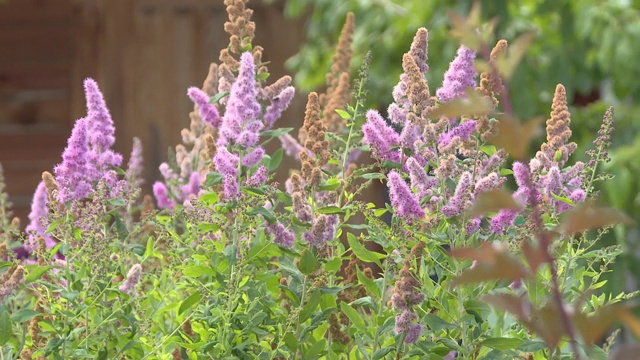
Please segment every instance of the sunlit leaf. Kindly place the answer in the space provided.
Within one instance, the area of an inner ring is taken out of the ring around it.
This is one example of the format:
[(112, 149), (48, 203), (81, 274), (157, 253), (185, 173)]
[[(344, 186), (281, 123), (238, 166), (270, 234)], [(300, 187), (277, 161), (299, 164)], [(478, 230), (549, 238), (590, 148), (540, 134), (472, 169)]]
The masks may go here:
[(457, 98), (451, 101), (441, 104), (435, 109), (429, 112), (428, 115), (431, 118), (437, 118), (442, 116), (449, 117), (458, 117), (464, 115), (471, 115), (478, 116), (487, 115), (493, 112), (493, 105), (487, 98), (482, 96), (472, 89), (467, 89), (465, 98)]
[(516, 349), (525, 342), (521, 339), (517, 338), (511, 338), (501, 337), (499, 338), (488, 338), (482, 341), (480, 345), (493, 349), (506, 351), (507, 350)]
[(508, 52), (499, 54), (496, 60), (496, 66), (499, 73), (502, 78), (508, 81), (512, 76), (527, 50), (530, 45), (536, 36), (536, 30), (532, 30), (517, 38), (516, 40), (510, 42)]
[(473, 218), (491, 213), (497, 212), (502, 209), (509, 209), (518, 210), (520, 207), (513, 197), (511, 193), (503, 189), (497, 189), (481, 193), (474, 199), (473, 204), (468, 211), (468, 216)]
[(298, 265), (298, 269), (304, 274), (309, 275), (312, 273), (318, 268), (319, 264), (314, 254), (308, 249), (302, 254)]
[(451, 11), (447, 12), (451, 26), (451, 35), (459, 40), (463, 44), (471, 49), (478, 50), (480, 49), (481, 41), (480, 36), (477, 30), (481, 23), (481, 14), (479, 2), (474, 2), (467, 17), (463, 16)]
[(544, 118), (539, 117), (528, 120), (524, 123), (520, 123), (517, 119), (509, 117), (502, 113), (498, 118), (499, 122), (498, 127), (498, 133), (488, 139), (490, 143), (498, 147), (503, 148), (516, 160), (521, 160), (526, 158), (528, 154), (528, 150), (531, 140), (541, 134), (541, 129), (540, 124)]
[(196, 291), (181, 303), (181, 304), (178, 311), (178, 315), (182, 314), (183, 313), (190, 308), (199, 302), (201, 298), (201, 295), (199, 291)]
[(341, 310), (359, 330), (364, 332), (366, 327), (365, 322), (361, 315), (355, 309), (345, 302), (340, 302), (340, 308)]
[(452, 281), (451, 286), (499, 280), (513, 280), (523, 278), (527, 276), (527, 271), (519, 261), (509, 253), (505, 244), (497, 244), (485, 243), (478, 248), (459, 248), (450, 250), (452, 257), (476, 260), (475, 266), (464, 271)]
[(313, 313), (320, 303), (322, 294), (320, 290), (315, 289), (310, 297), (308, 302), (304, 306), (300, 313), (299, 318), (299, 323), (302, 323), (308, 319)]
[[(369, 250), (361, 243), (356, 238), (353, 234), (349, 233), (348, 232), (347, 236), (351, 251), (361, 260), (365, 262), (371, 262), (375, 263), (379, 266), (381, 266), (380, 262), (377, 255), (373, 252)], [(385, 255), (379, 254), (377, 254), (383, 256)]]
[(592, 201), (585, 201), (565, 213), (562, 221), (559, 226), (559, 231), (566, 235), (570, 235), (583, 232), (589, 230), (617, 224), (626, 224), (633, 223), (633, 220), (621, 211), (613, 208), (596, 206)]

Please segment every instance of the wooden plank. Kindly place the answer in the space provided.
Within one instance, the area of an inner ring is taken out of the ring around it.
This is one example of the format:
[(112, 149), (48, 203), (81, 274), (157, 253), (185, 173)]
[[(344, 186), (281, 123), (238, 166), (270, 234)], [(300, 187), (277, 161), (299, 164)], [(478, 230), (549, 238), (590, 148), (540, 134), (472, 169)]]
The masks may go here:
[(29, 133), (23, 132), (11, 134), (4, 133), (0, 133), (0, 162), (8, 164), (19, 162), (31, 162), (37, 159), (51, 161), (58, 161), (63, 150), (66, 145), (66, 140), (70, 133), (70, 129), (69, 132), (59, 133)]
[(69, 87), (69, 79), (71, 71), (69, 61), (61, 60), (59, 61), (28, 61), (6, 62), (0, 62), (0, 90), (26, 90), (65, 89)]
[(45, 21), (63, 21), (69, 18), (72, 14), (71, 0), (57, 0), (53, 1), (47, 0), (9, 0), (0, 4), (0, 24), (36, 24)]
[(10, 124), (26, 126), (40, 124), (57, 124), (62, 125), (69, 124), (70, 113), (69, 92), (65, 90), (35, 91), (30, 91), (26, 91), (4, 92), (0, 92), (0, 124), (4, 125)]
[(68, 59), (72, 54), (70, 34), (70, 28), (68, 22), (62, 22), (58, 23), (45, 23), (30, 25), (29, 24), (10, 26), (3, 26), (0, 22), (0, 49), (4, 49), (0, 54), (0, 62), (32, 61), (36, 60), (45, 61), (64, 59)]

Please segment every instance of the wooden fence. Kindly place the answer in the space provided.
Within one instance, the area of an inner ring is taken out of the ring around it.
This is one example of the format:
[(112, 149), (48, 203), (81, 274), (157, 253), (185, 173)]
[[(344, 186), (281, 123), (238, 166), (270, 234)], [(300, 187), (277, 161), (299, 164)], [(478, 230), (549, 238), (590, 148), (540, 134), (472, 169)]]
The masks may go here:
[[(152, 179), (158, 178), (157, 167), (166, 157), (166, 149), (180, 142), (180, 130), (189, 124), (188, 114), (193, 106), (186, 96), (188, 86), (200, 86), (212, 61), (217, 61), (219, 50), (229, 42), (223, 30), (226, 15), (223, 0), (9, 0), (0, 5), (0, 161), (4, 166), (10, 195), (16, 214), (26, 221), (31, 197), (42, 171), (51, 169), (58, 162), (74, 121), (85, 114), (82, 80), (89, 76), (97, 80), (104, 94), (116, 126), (116, 149), (128, 159), (133, 136), (141, 137), (144, 145), (147, 187)], [(265, 47), (264, 59), (270, 61), (270, 73), (276, 78), (287, 73), (282, 66), (285, 60), (295, 53), (303, 39), (302, 22), (283, 19), (281, 5), (264, 5), (258, 0), (248, 4), (255, 10), (253, 18), (258, 29), (254, 43)], [(304, 96), (299, 96), (282, 120), (286, 126), (299, 127), (304, 111)]]

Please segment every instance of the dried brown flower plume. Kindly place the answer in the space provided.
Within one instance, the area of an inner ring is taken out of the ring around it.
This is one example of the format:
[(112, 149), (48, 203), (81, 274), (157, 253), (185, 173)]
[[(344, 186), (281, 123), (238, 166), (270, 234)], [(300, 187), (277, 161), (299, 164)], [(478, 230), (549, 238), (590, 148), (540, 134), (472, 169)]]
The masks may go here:
[(307, 139), (304, 144), (305, 148), (312, 151), (315, 156), (313, 158), (305, 151), (301, 151), (299, 155), (302, 163), (302, 178), (311, 186), (319, 186), (322, 179), (322, 173), (321, 169), (328, 161), (330, 156), (329, 149), (329, 145), (327, 140), (325, 140), (326, 128), (320, 118), (320, 106), (318, 96), (315, 92), (309, 94), (308, 99), (303, 127), (307, 135)]
[[(556, 162), (560, 168), (566, 163), (569, 157), (575, 150), (577, 146), (575, 142), (568, 142), (571, 136), (572, 132), (570, 128), (570, 114), (567, 104), (566, 91), (563, 85), (559, 84), (556, 87), (552, 104), (552, 110), (549, 118), (546, 123), (546, 142), (542, 144), (541, 148), (536, 157), (544, 157), (547, 159), (540, 159), (543, 164), (547, 161)], [(556, 152), (560, 155), (556, 159)]]

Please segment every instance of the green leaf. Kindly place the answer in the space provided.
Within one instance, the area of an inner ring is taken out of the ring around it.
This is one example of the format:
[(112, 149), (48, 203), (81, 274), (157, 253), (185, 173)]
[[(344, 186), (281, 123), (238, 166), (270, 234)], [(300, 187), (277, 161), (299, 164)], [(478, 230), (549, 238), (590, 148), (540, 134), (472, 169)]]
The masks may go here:
[(317, 209), (316, 208), (316, 213), (321, 214), (342, 214), (346, 213), (339, 207), (337, 206), (328, 206)]
[(336, 109), (335, 111), (341, 118), (346, 120), (351, 119), (351, 115), (346, 111), (340, 109)]
[(298, 347), (298, 341), (294, 335), (290, 332), (289, 332), (285, 334), (284, 339), (283, 339), (285, 344), (289, 349), (292, 352), (296, 352)]
[(323, 350), (325, 349), (326, 345), (326, 340), (324, 339), (320, 339), (320, 340), (316, 342), (312, 345), (310, 347), (305, 353), (305, 358), (310, 359), (314, 359), (323, 354)]
[(348, 241), (350, 247), (352, 252), (356, 255), (356, 257), (365, 262), (372, 262), (376, 264), (381, 267), (382, 267), (377, 255), (382, 255), (384, 258), (384, 255), (382, 254), (375, 255), (375, 253), (369, 250), (361, 243), (360, 243), (352, 233), (347, 233)]
[(330, 178), (320, 185), (318, 190), (321, 191), (329, 191), (336, 190), (340, 185), (340, 180), (337, 178)]
[(122, 199), (110, 199), (107, 201), (109, 205), (117, 207), (121, 207), (126, 205), (126, 202)]
[(191, 265), (187, 267), (181, 272), (186, 276), (189, 277), (197, 277), (205, 275), (211, 275), (211, 276), (215, 275), (215, 271), (212, 269), (208, 267), (202, 266)]
[[(213, 205), (217, 203), (219, 199), (219, 195), (218, 194), (214, 192), (210, 192), (201, 196), (199, 199), (202, 202), (208, 205)], [(207, 183), (209, 180), (209, 175), (215, 174), (216, 173), (211, 173), (207, 175)]]
[(428, 326), (435, 332), (439, 332), (443, 330), (451, 330), (456, 329), (456, 326), (445, 321), (437, 315), (429, 313), (425, 315), (425, 321)]
[(508, 338), (500, 337), (498, 338), (488, 338), (481, 342), (481, 345), (488, 347), (492, 349), (501, 350), (509, 350), (517, 348), (525, 342), (521, 339), (517, 338)]
[(193, 306), (199, 302), (201, 298), (201, 295), (199, 291), (196, 291), (181, 303), (181, 304), (178, 311), (178, 315), (180, 315)]
[(202, 222), (204, 223), (198, 223), (197, 225), (197, 229), (202, 232), (204, 233), (215, 232), (221, 229), (221, 225), (214, 223), (206, 223)]
[(315, 271), (319, 267), (319, 263), (314, 255), (308, 248), (302, 255), (298, 265), (298, 269), (305, 275), (309, 275)]
[(249, 215), (262, 215), (268, 222), (272, 224), (276, 222), (276, 218), (271, 212), (271, 211), (263, 207), (259, 207), (261, 208), (256, 208), (246, 213)]
[(260, 132), (260, 136), (265, 137), (278, 137), (286, 134), (292, 131), (294, 129), (292, 128), (280, 128), (278, 129), (268, 130)]
[(225, 91), (218, 93), (210, 98), (209, 102), (210, 104), (214, 104), (218, 103), (221, 99), (229, 95), (229, 92)]
[(383, 358), (394, 350), (394, 347), (385, 347), (374, 352), (372, 356), (372, 360), (376, 360), (383, 359)]
[(24, 308), (26, 309), (21, 309), (16, 311), (12, 313), (11, 318), (13, 322), (20, 323), (28, 321), (37, 316), (41, 315), (42, 314), (32, 309), (28, 309)]
[(340, 305), (340, 309), (360, 331), (364, 332), (365, 330), (366, 325), (364, 320), (361, 316), (355, 309), (345, 302), (341, 302)]
[(385, 178), (384, 174), (380, 173), (366, 173), (361, 176), (361, 177), (368, 180), (379, 179), (383, 179)]
[(357, 276), (360, 283), (365, 287), (368, 292), (369, 293), (374, 295), (378, 298), (380, 298), (381, 294), (380, 295), (380, 290), (377, 285), (373, 280), (369, 278), (359, 269), (357, 269)]
[(152, 255), (154, 251), (153, 250), (153, 237), (150, 236), (147, 241), (145, 251), (143, 255), (143, 258), (146, 258)]
[(322, 294), (318, 289), (315, 289), (312, 294), (308, 302), (304, 306), (300, 313), (299, 318), (299, 324), (301, 324), (307, 320), (313, 313), (320, 303)]
[(257, 73), (256, 78), (258, 80), (266, 80), (270, 75), (270, 73), (268, 72)]
[(275, 151), (271, 157), (271, 159), (267, 168), (269, 171), (273, 171), (277, 169), (281, 162), (283, 158), (283, 152), (284, 154), (283, 148), (279, 148), (279, 149)]
[(0, 314), (0, 345), (4, 345), (11, 339), (12, 335), (12, 325), (10, 316), (9, 312), (6, 310)]
[(342, 260), (338, 257), (334, 257), (326, 262), (324, 266), (325, 271), (332, 273), (333, 273), (339, 270), (341, 266), (342, 262)]
[(49, 270), (55, 267), (50, 265), (49, 265), (47, 266), (37, 266), (29, 271), (29, 273), (25, 278), (24, 282), (27, 284), (37, 280), (45, 273)]
[(215, 172), (211, 172), (206, 175), (205, 185), (206, 187), (210, 187), (214, 185), (221, 184), (223, 179), (223, 177), (220, 173)]

